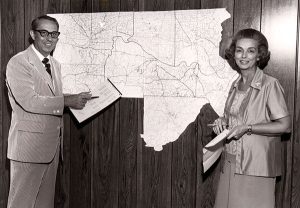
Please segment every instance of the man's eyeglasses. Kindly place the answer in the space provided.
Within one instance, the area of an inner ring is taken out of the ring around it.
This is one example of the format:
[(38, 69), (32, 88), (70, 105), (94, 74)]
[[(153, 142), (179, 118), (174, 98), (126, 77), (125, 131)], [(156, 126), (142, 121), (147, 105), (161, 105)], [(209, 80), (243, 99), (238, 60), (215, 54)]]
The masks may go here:
[(58, 38), (59, 34), (60, 36), (60, 32), (56, 31), (50, 32), (46, 30), (33, 30), (39, 32), (40, 35), (45, 38), (49, 36), (50, 34), (51, 38), (56, 38), (54, 39)]

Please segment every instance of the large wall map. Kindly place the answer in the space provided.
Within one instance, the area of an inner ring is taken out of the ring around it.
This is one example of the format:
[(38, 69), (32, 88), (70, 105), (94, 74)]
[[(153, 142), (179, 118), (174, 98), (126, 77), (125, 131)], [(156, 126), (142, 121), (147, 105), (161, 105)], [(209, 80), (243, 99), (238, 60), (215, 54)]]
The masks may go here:
[(210, 9), (206, 10), (189, 10), (142, 12), (116, 12), (73, 14), (50, 14), (59, 21), (61, 35), (53, 56), (62, 63), (63, 87), (65, 93), (76, 93), (95, 89), (104, 79), (109, 78), (119, 89), (122, 93), (122, 97), (131, 97), (144, 98), (144, 132), (141, 136), (149, 147), (153, 147), (157, 151), (162, 150), (163, 145), (176, 140), (189, 124), (194, 121), (204, 104), (209, 103), (220, 116), (222, 114), (228, 90), (236, 74), (229, 66), (226, 61), (219, 56), (219, 44), (221, 40), (222, 22), (231, 16), (225, 9)]

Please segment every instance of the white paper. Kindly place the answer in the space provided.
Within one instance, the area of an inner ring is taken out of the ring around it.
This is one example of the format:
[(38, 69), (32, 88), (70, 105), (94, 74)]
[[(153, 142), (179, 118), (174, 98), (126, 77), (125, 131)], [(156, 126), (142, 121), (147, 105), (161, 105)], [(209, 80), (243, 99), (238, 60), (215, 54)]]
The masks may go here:
[(80, 123), (85, 120), (94, 115), (118, 99), (121, 95), (119, 91), (108, 81), (103, 82), (99, 83), (99, 86), (92, 91), (92, 96), (100, 96), (97, 98), (93, 98), (95, 99), (88, 100), (84, 108), (80, 110), (70, 108), (71, 111), (76, 118), (79, 123)]
[(214, 146), (223, 140), (226, 139), (229, 132), (229, 131), (230, 130), (226, 129), (224, 130), (217, 136), (206, 145), (205, 148), (211, 147)]
[(203, 149), (203, 169), (204, 173), (214, 164), (221, 154), (223, 149), (223, 143), (220, 143), (225, 139), (226, 139), (229, 132), (229, 130), (228, 129), (224, 129), (221, 133), (208, 143)]
[(211, 151), (203, 148), (203, 171), (204, 173), (214, 164), (221, 154), (222, 152), (223, 147), (221, 146), (215, 150)]
[(200, 107), (204, 105), (207, 101), (206, 99), (202, 99), (189, 97), (184, 98), (176, 97), (154, 97), (144, 96), (144, 112), (148, 112), (144, 116), (144, 125), (148, 128), (144, 128), (144, 134), (140, 136), (146, 141), (146, 146), (150, 147), (154, 147), (155, 151), (159, 151), (163, 149), (163, 145), (176, 140), (184, 131), (187, 127), (187, 125), (195, 120), (200, 111)]
[(49, 15), (58, 19), (61, 34), (53, 56), (60, 61), (62, 67), (63, 87), (64, 93), (76, 93), (84, 91), (94, 91), (95, 86), (106, 78), (110, 79), (122, 93), (122, 97), (144, 98), (144, 131), (142, 135), (148, 147), (152, 147), (156, 150), (162, 150), (164, 144), (177, 140), (187, 127), (198, 115), (203, 105), (210, 103), (214, 110), (221, 116), (230, 86), (237, 73), (231, 69), (225, 60), (219, 56), (219, 45), (221, 41), (222, 22), (231, 17), (225, 8), (214, 9), (159, 11), (82, 13), (54, 14)]

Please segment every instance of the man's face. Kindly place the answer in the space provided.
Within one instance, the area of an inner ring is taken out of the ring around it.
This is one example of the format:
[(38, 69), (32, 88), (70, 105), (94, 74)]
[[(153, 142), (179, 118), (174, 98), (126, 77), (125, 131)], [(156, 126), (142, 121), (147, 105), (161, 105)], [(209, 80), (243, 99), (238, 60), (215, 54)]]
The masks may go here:
[[(35, 47), (42, 55), (46, 57), (47, 56), (54, 50), (58, 40), (58, 38), (52, 38), (50, 34), (48, 36), (44, 37), (42, 37), (40, 33), (38, 31), (32, 30), (30, 32), (31, 37), (34, 41), (34, 43), (33, 43)], [(50, 32), (58, 31), (57, 24), (56, 26), (55, 22), (45, 19), (41, 19), (38, 23), (38, 28), (37, 26), (36, 30), (44, 30)]]

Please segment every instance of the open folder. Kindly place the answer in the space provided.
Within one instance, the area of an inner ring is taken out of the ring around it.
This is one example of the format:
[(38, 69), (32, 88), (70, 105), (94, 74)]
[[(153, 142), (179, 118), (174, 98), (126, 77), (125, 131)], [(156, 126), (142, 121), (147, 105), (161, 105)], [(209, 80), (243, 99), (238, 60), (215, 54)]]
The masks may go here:
[(80, 123), (91, 117), (111, 104), (121, 97), (121, 93), (112, 82), (108, 79), (98, 84), (100, 85), (96, 86), (98, 87), (95, 87), (94, 91), (91, 92), (94, 97), (93, 99), (89, 100), (88, 101), (83, 109), (74, 109), (70, 108), (71, 111), (79, 123)]
[(213, 147), (214, 146), (225, 139), (226, 139), (229, 132), (229, 131), (230, 130), (226, 129), (224, 130), (217, 136), (206, 145), (205, 148)]
[(227, 138), (229, 131), (230, 130), (226, 129), (224, 131), (217, 136), (211, 141), (203, 148), (203, 171), (204, 173), (214, 164), (221, 154), (223, 149), (223, 143), (222, 141)]

